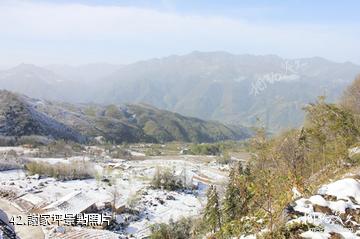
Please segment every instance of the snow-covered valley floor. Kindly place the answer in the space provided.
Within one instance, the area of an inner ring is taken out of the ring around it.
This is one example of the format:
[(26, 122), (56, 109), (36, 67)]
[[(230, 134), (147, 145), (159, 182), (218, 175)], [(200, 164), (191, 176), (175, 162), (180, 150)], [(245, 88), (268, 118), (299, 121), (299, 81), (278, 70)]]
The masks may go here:
[[(49, 177), (40, 177), (36, 175), (28, 176), (24, 170), (0, 171), (0, 190), (9, 190), (16, 193), (15, 197), (9, 199), (23, 211), (29, 213), (46, 209), (46, 212), (63, 213), (80, 213), (89, 206), (94, 205), (100, 210), (104, 208), (106, 204), (115, 200), (118, 208), (116, 218), (119, 225), (113, 232), (130, 237), (141, 238), (149, 234), (151, 225), (155, 223), (167, 223), (171, 220), (177, 220), (183, 217), (190, 217), (199, 215), (206, 201), (205, 192), (209, 183), (221, 184), (227, 180), (227, 172), (215, 163), (208, 164), (209, 159), (203, 161), (200, 157), (188, 156), (147, 157), (143, 160), (128, 160), (107, 158), (106, 162), (93, 161), (88, 157), (58, 158), (41, 158), (27, 157), (26, 159), (31, 161), (51, 163), (65, 163), (70, 164), (75, 161), (82, 160), (91, 161), (97, 177), (91, 179), (81, 180), (60, 181)], [(194, 190), (178, 191), (169, 191), (150, 188), (150, 182), (158, 168), (166, 168), (171, 170), (179, 177), (195, 188)], [(46, 234), (51, 235), (53, 228), (43, 228)], [(131, 215), (128, 209), (132, 209), (138, 213)], [(66, 208), (60, 207), (61, 203), (67, 203)]]

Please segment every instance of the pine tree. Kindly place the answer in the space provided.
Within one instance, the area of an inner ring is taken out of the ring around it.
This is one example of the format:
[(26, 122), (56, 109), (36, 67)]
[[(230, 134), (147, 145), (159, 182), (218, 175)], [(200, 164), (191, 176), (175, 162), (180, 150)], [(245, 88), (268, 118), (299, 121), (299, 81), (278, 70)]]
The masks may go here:
[(251, 170), (249, 166), (250, 165), (247, 165), (244, 170), (244, 175), (249, 178), (250, 178), (251, 174)]
[[(239, 199), (236, 210), (237, 218), (239, 219), (244, 216), (249, 212), (250, 206), (251, 201), (254, 195), (252, 188), (253, 183), (251, 181), (251, 175), (249, 175), (243, 174), (238, 177), (236, 182), (237, 190), (239, 191), (239, 195), (238, 197)], [(250, 170), (246, 172), (250, 173)]]
[(224, 221), (229, 222), (236, 219), (240, 219), (242, 217), (248, 212), (249, 206), (249, 202), (253, 196), (253, 194), (250, 188), (251, 184), (250, 179), (251, 172), (249, 167), (243, 168), (242, 164), (239, 162), (237, 166), (231, 169), (229, 176), (229, 181), (226, 190), (225, 194), (223, 211), (224, 215)]
[(219, 227), (220, 229), (221, 225), (221, 219), (220, 208), (219, 197), (215, 186), (211, 185), (208, 190), (207, 193), (207, 204), (205, 208), (204, 219), (211, 231), (216, 232)]
[(244, 170), (243, 166), (241, 162), (238, 162), (237, 165), (237, 175), (243, 175), (244, 174)]
[(235, 219), (237, 213), (236, 210), (238, 202), (239, 204), (239, 199), (240, 193), (235, 183), (236, 183), (236, 175), (235, 168), (232, 168), (229, 174), (229, 180), (228, 184), (226, 188), (224, 202), (223, 210), (224, 216), (224, 220), (225, 222), (229, 222)]

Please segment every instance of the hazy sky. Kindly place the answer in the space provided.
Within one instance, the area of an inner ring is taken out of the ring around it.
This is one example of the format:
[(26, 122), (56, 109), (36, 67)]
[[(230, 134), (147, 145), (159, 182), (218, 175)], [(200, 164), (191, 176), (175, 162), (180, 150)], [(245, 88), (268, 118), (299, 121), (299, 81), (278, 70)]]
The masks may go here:
[(0, 65), (13, 65), (23, 62), (43, 65), (50, 64), (79, 64), (93, 62), (126, 63), (138, 60), (175, 54), (185, 54), (195, 50), (204, 51), (226, 51), (238, 54), (246, 53), (253, 54), (274, 54), (290, 58), (319, 56), (338, 61), (351, 61), (360, 64), (360, 1), (354, 0), (300, 0), (296, 1), (224, 0), (165, 0), (161, 1), (113, 0), (57, 0), (29, 0), (25, 1), (11, 0), (0, 0)]

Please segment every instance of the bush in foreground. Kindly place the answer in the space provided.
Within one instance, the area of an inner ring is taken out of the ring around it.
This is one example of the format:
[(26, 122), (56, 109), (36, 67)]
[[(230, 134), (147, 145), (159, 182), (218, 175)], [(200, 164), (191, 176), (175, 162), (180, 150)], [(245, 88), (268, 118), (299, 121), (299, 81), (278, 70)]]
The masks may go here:
[(151, 227), (151, 231), (152, 233), (150, 237), (152, 239), (187, 239), (192, 238), (191, 236), (192, 220), (190, 219), (184, 218), (180, 220), (176, 222), (175, 222), (171, 220), (169, 224), (160, 223), (162, 224), (156, 224)]

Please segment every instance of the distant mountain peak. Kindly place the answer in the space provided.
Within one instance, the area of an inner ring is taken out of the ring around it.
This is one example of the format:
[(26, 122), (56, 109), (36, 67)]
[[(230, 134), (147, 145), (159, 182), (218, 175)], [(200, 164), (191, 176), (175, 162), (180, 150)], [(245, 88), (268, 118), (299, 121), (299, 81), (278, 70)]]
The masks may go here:
[(10, 69), (10, 70), (15, 71), (32, 71), (36, 70), (41, 71), (47, 71), (47, 70), (41, 67), (37, 66), (33, 64), (26, 63), (22, 63), (18, 65)]
[(0, 88), (16, 91), (36, 98), (76, 102), (91, 102), (107, 104), (117, 104), (145, 102), (156, 107), (176, 112), (188, 116), (211, 120), (217, 120), (227, 122), (237, 122), (251, 126), (257, 122), (257, 118), (263, 119), (267, 127), (277, 130), (286, 127), (295, 127), (301, 122), (303, 117), (302, 106), (314, 100), (326, 90), (329, 101), (335, 100), (360, 71), (360, 66), (350, 63), (338, 63), (319, 57), (292, 59), (287, 59), (274, 55), (264, 55), (234, 54), (222, 51), (209, 52), (195, 51), (184, 55), (173, 55), (166, 57), (147, 60), (121, 66), (116, 66), (105, 64), (93, 64), (73, 67), (69, 66), (46, 66), (47, 71), (55, 72), (55, 75), (32, 66), (23, 66), (18, 68), (33, 69), (28, 71), (17, 70), (0, 72)]

